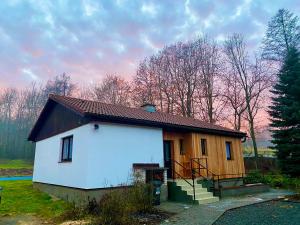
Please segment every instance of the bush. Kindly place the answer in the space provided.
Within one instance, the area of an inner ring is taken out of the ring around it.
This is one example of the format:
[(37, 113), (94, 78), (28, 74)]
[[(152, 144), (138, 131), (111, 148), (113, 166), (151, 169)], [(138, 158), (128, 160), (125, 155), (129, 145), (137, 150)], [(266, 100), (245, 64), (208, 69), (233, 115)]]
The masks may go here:
[(299, 190), (300, 188), (300, 179), (298, 178), (292, 178), (286, 175), (281, 174), (277, 173), (273, 174), (271, 173), (264, 175), (257, 171), (253, 171), (249, 173), (248, 172), (247, 176), (244, 181), (248, 184), (251, 183), (264, 183), (269, 185), (273, 187), (277, 187), (288, 188)]
[(137, 182), (131, 187), (113, 190), (103, 196), (99, 203), (94, 200), (90, 202), (87, 208), (89, 213), (94, 215), (95, 221), (93, 221), (93, 224), (117, 225), (133, 225), (138, 224), (138, 220), (133, 216), (142, 213), (153, 212), (152, 199), (152, 191), (151, 187), (152, 186)]
[(244, 181), (246, 184), (259, 183), (264, 183), (265, 181), (263, 175), (257, 171), (252, 171), (251, 173), (250, 171), (244, 179)]
[(279, 174), (269, 174), (265, 176), (264, 181), (265, 179), (264, 183), (268, 184), (273, 187), (286, 187), (288, 182), (286, 177), (283, 176)]
[(84, 218), (88, 218), (92, 220), (91, 224), (102, 225), (134, 225), (139, 224), (137, 217), (140, 215), (155, 212), (152, 204), (153, 198), (152, 190), (152, 186), (150, 185), (139, 182), (135, 182), (132, 187), (128, 187), (117, 189), (113, 189), (102, 197), (98, 203), (95, 199), (90, 200), (88, 204), (84, 206), (78, 207), (74, 205), (67, 211), (57, 219), (59, 221), (72, 220), (76, 220)]
[(107, 194), (103, 196), (103, 197), (99, 203), (100, 214), (99, 215), (98, 222), (100, 222), (100, 224), (111, 225), (124, 225), (135, 224), (135, 222), (130, 216), (133, 212), (133, 208), (130, 204), (129, 201), (128, 190), (114, 190)]
[(55, 220), (57, 223), (62, 222), (68, 220), (78, 220), (84, 218), (88, 215), (88, 213), (85, 208), (86, 207), (81, 207), (75, 206), (75, 204), (72, 205), (72, 206), (61, 215), (57, 218), (55, 218)]
[(152, 186), (147, 184), (139, 183), (140, 182), (136, 183), (135, 183), (131, 189), (130, 187), (128, 191), (128, 195), (129, 197), (128, 202), (131, 206), (134, 212), (151, 212), (153, 209), (152, 201), (153, 202)]

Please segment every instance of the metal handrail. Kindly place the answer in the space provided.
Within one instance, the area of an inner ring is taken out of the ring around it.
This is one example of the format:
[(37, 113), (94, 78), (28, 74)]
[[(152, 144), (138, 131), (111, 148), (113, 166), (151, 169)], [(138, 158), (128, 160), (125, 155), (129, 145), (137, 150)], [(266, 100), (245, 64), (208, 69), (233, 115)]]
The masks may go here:
[[(220, 179), (219, 175), (216, 174), (209, 170), (207, 164), (207, 158), (205, 158), (206, 162), (206, 166), (205, 166), (200, 163), (200, 158), (191, 158), (191, 164), (193, 164), (192, 162), (194, 161), (195, 162), (199, 165), (199, 169), (198, 167), (199, 172), (198, 172), (200, 176), (202, 176), (204, 179), (205, 177), (201, 175), (200, 170), (203, 169), (207, 170), (206, 171), (206, 177), (208, 180), (208, 173), (210, 173), (212, 177), (213, 187), (214, 193), (215, 191), (215, 185), (216, 187), (215, 183), (217, 182), (217, 188), (220, 189)], [(201, 167), (202, 165), (202, 168)], [(216, 178), (218, 179), (215, 179)]]
[[(172, 163), (173, 169), (173, 180), (175, 180), (175, 174), (182, 179), (187, 183), (193, 188), (193, 198), (195, 201), (195, 174), (197, 171), (195, 170), (193, 162), (194, 162), (199, 165), (198, 166), (198, 172), (199, 176), (204, 178), (209, 179), (209, 174), (211, 175), (211, 179), (213, 183), (213, 187), (214, 195), (216, 190), (220, 190), (221, 186), (220, 185), (220, 179), (225, 176), (236, 176), (241, 179), (242, 177), (243, 181), (246, 174), (245, 173), (229, 174), (216, 174), (209, 170), (207, 165), (207, 158), (202, 158), (206, 160), (206, 164), (205, 166), (200, 162), (201, 158), (194, 158), (190, 158), (191, 173), (192, 183), (190, 182), (183, 176), (175, 170), (175, 164), (179, 165), (182, 169), (189, 170), (186, 167), (177, 161), (176, 160), (172, 160), (173, 164)], [(205, 169), (206, 171), (206, 177), (202, 175), (201, 174), (201, 169)]]
[(223, 177), (225, 177), (226, 180), (226, 176), (236, 176), (236, 178), (242, 178), (244, 182), (244, 179), (246, 174), (244, 173), (238, 173), (232, 174), (234, 173), (228, 174), (216, 174), (209, 170), (207, 164), (207, 158), (205, 158), (206, 160), (206, 166), (205, 166), (200, 162), (200, 158), (191, 158), (191, 163), (194, 162), (199, 165), (198, 170), (199, 170), (198, 172), (200, 176), (205, 177), (201, 175), (200, 172), (201, 169), (205, 169), (206, 171), (207, 179), (208, 177), (208, 173), (210, 173), (212, 178), (213, 186), (214, 191), (216, 188), (216, 181), (217, 183), (217, 189), (219, 189), (221, 188), (220, 183), (220, 179)]
[(175, 163), (180, 166), (184, 169), (187, 170), (187, 168), (177, 161), (176, 160), (172, 160), (173, 164), (173, 171), (172, 169), (173, 175), (173, 181), (175, 181), (175, 175), (174, 177), (175, 173), (177, 175), (187, 183), (193, 188), (193, 199), (195, 202), (195, 186), (193, 172), (192, 173), (192, 177), (191, 175), (192, 180), (192, 184), (187, 180), (179, 173), (178, 174), (175, 170)]
[[(201, 169), (205, 169), (206, 171), (206, 175), (208, 178), (208, 171), (207, 162), (207, 158), (202, 158), (206, 160), (206, 166), (203, 166), (200, 162), (200, 158), (191, 158), (190, 161), (191, 159), (191, 164), (193, 167), (193, 163), (194, 161), (197, 165), (198, 163), (199, 168), (198, 166), (198, 172), (199, 176), (200, 176), (204, 178), (206, 178), (202, 175), (201, 174)], [(192, 167), (193, 170), (196, 171), (193, 169), (196, 169)]]

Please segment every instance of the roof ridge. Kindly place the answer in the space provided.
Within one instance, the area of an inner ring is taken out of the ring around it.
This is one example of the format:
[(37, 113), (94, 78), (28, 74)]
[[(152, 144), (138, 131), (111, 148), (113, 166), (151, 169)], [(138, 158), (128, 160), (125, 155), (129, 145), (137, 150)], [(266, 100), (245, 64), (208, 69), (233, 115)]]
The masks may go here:
[[(219, 125), (210, 123), (206, 121), (200, 120), (196, 118), (190, 117), (185, 117), (180, 115), (176, 115), (164, 112), (158, 111), (152, 112), (148, 112), (141, 108), (134, 107), (130, 107), (122, 105), (107, 103), (102, 102), (98, 100), (92, 100), (75, 97), (55, 94), (49, 94), (49, 98), (53, 100), (58, 101), (66, 106), (71, 107), (73, 110), (78, 111), (83, 114), (101, 114), (105, 115), (105, 113), (90, 112), (93, 111), (89, 108), (81, 105), (76, 105), (76, 103), (68, 102), (68, 100), (77, 101), (81, 101), (82, 104), (86, 103), (91, 104), (96, 108), (94, 104), (99, 104), (99, 107), (104, 106), (108, 107), (112, 107), (115, 109), (121, 108), (121, 109), (134, 111), (137, 113), (144, 113), (152, 116), (155, 115), (159, 115), (163, 117), (170, 117), (165, 119), (169, 120), (171, 119), (178, 120), (185, 120), (185, 122), (190, 124), (186, 126), (194, 127), (198, 127), (196, 124), (192, 125), (192, 121), (193, 122), (199, 123), (199, 127), (200, 126), (206, 127), (206, 129), (220, 129), (229, 131), (230, 132), (241, 133), (243, 132), (239, 131)], [(118, 116), (120, 117), (125, 117), (130, 118), (130, 117), (124, 115)], [(117, 117), (119, 117), (116, 115), (112, 115)]]
[(102, 102), (98, 100), (93, 100), (76, 97), (68, 96), (61, 95), (55, 94), (51, 94), (49, 95), (50, 98), (50, 95), (51, 95), (55, 97), (69, 98), (79, 100), (86, 101), (94, 103), (105, 104), (103, 105), (108, 105), (116, 107), (122, 107), (132, 109), (139, 109), (141, 108), (132, 107), (116, 104)]

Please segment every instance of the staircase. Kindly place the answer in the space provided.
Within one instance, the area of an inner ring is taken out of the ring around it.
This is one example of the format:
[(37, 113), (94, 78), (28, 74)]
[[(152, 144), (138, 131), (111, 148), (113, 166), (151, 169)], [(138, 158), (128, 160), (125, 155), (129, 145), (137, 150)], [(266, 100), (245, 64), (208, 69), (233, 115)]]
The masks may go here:
[[(205, 204), (219, 201), (219, 197), (215, 197), (212, 192), (207, 191), (207, 188), (203, 187), (201, 183), (197, 183), (195, 179), (195, 201), (194, 198), (193, 187), (184, 180), (182, 179), (177, 179), (173, 181), (168, 181), (169, 195), (169, 199), (171, 200), (190, 203), (199, 204)], [(192, 180), (188, 179), (187, 181), (192, 184)]]

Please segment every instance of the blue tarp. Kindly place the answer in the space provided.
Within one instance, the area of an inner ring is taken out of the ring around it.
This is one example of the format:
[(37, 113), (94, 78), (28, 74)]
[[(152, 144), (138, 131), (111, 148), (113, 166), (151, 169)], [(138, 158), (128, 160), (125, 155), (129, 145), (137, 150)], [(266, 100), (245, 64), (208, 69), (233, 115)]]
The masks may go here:
[(10, 181), (25, 180), (32, 180), (32, 176), (17, 176), (15, 177), (0, 177), (0, 181)]

